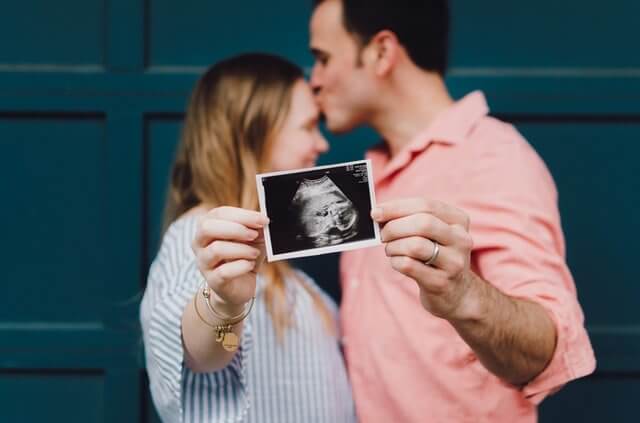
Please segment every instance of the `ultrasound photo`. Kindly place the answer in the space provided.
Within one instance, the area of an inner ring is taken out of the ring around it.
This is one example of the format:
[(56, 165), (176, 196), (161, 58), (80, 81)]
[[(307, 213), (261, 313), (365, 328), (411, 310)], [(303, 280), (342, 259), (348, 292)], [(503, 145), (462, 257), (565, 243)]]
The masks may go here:
[(370, 218), (370, 211), (375, 205), (370, 163), (366, 160), (283, 172), (277, 172), (257, 175), (257, 182), (261, 211), (270, 218), (270, 223), (265, 229), (267, 260), (271, 261), (322, 254), (368, 247), (380, 244), (379, 225)]

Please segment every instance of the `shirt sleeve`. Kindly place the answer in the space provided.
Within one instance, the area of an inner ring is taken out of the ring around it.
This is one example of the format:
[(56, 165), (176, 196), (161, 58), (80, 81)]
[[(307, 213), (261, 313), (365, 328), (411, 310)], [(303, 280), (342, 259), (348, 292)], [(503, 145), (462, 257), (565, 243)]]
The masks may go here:
[(461, 205), (471, 216), (471, 232), (474, 242), (472, 265), (479, 275), (509, 296), (526, 299), (541, 305), (547, 312), (555, 325), (557, 336), (556, 348), (551, 360), (545, 370), (523, 388), (522, 393), (531, 402), (537, 404), (547, 395), (556, 391), (569, 381), (590, 374), (595, 369), (595, 358), (584, 324), (584, 316), (577, 298), (576, 286), (566, 263), (564, 241), (557, 204), (557, 192), (552, 178), (545, 166), (523, 139), (522, 143), (506, 147), (507, 155), (490, 156), (480, 165), (473, 183), (474, 198), (462, 201)]
[[(200, 401), (208, 401), (211, 397), (210, 413), (214, 418), (209, 421), (231, 422), (240, 421), (247, 412), (249, 405), (249, 396), (246, 372), (247, 355), (251, 347), (251, 325), (247, 322), (244, 328), (239, 348), (229, 365), (220, 371), (208, 373), (193, 373), (184, 365), (183, 358), (184, 353), (181, 332), (181, 321), (184, 308), (192, 299), (201, 282), (194, 258), (181, 260), (178, 254), (171, 254), (172, 245), (164, 245), (151, 267), (146, 289), (141, 306), (141, 318), (147, 370), (150, 382), (150, 389), (155, 406), (163, 420), (167, 422), (184, 422), (185, 407), (197, 408)], [(183, 258), (193, 254), (182, 249), (181, 254)]]

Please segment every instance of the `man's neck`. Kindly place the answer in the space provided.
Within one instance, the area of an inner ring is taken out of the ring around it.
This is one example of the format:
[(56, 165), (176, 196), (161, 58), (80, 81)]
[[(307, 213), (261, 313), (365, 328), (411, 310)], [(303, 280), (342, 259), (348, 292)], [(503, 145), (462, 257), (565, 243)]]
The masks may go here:
[(371, 121), (372, 127), (383, 137), (392, 158), (418, 135), (433, 123), (437, 116), (452, 105), (453, 101), (441, 77), (430, 73), (419, 72), (409, 75), (399, 76), (390, 88), (388, 95), (382, 96), (385, 100)]

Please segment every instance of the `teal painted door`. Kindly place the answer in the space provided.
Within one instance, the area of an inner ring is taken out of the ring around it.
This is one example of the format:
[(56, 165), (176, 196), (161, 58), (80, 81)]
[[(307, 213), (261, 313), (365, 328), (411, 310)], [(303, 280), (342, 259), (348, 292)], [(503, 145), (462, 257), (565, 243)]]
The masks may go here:
[[(0, 221), (3, 237), (0, 279), (0, 422), (149, 422), (158, 420), (150, 404), (143, 367), (137, 309), (149, 264), (156, 251), (168, 169), (179, 134), (183, 110), (192, 84), (208, 63), (239, 51), (262, 50), (280, 53), (308, 68), (312, 63), (306, 49), (309, 1), (285, 1), (237, 3), (190, 0), (179, 2), (164, 0), (28, 0), (3, 4), (0, 16)], [(541, 405), (541, 421), (635, 421), (634, 400), (640, 390), (639, 283), (633, 267), (640, 226), (634, 214), (640, 205), (636, 154), (640, 153), (640, 57), (637, 53), (639, 4), (631, 0), (616, 0), (605, 5), (597, 1), (530, 2), (454, 0), (454, 27), (449, 84), (456, 97), (477, 88), (486, 92), (494, 114), (517, 125), (544, 158), (557, 181), (571, 265), (598, 359), (597, 374), (568, 386)], [(358, 159), (373, 139), (369, 131), (361, 131), (345, 137), (330, 137), (334, 144), (322, 163)], [(337, 297), (336, 255), (298, 261)]]

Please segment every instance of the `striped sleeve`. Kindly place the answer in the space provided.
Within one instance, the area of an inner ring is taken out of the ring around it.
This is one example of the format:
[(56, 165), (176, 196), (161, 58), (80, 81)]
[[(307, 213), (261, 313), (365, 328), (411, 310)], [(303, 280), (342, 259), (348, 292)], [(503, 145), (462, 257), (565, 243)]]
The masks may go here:
[(185, 422), (185, 407), (189, 408), (189, 418), (194, 411), (209, 405), (209, 414), (218, 418), (205, 420), (225, 422), (239, 421), (249, 408), (249, 397), (246, 370), (247, 354), (251, 344), (251, 325), (245, 325), (239, 350), (226, 368), (216, 372), (195, 375), (183, 363), (183, 347), (181, 333), (181, 322), (183, 310), (192, 299), (202, 280), (189, 245), (195, 228), (190, 231), (168, 231), (160, 251), (150, 270), (147, 286), (141, 305), (141, 317), (147, 369), (152, 397), (159, 414), (165, 422)]

